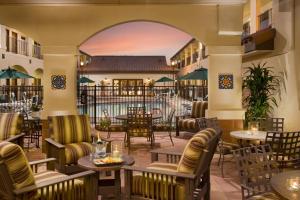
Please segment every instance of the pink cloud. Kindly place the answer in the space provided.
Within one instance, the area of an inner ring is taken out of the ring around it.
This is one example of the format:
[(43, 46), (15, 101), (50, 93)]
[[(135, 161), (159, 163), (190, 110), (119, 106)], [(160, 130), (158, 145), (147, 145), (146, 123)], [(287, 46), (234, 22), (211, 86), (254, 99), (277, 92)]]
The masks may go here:
[(100, 32), (95, 35), (89, 39), (83, 44), (80, 47), (81, 50), (88, 53), (92, 55), (165, 55), (169, 59), (173, 55), (193, 37), (173, 27), (162, 24), (151, 22), (130, 22), (128, 23), (120, 24)]

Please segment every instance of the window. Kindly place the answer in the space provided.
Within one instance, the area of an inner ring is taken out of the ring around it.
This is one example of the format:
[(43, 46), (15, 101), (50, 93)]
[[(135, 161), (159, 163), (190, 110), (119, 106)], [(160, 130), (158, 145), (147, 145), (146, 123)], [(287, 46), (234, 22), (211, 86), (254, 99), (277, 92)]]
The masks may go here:
[(143, 93), (143, 80), (141, 79), (113, 79), (113, 93), (114, 95), (129, 96), (135, 96), (142, 95)]
[(247, 22), (243, 24), (243, 31), (242, 36), (244, 37), (249, 35), (250, 33), (250, 22)]
[(21, 39), (22, 40), (18, 41), (18, 45), (19, 53), (23, 55), (27, 55), (27, 46), (26, 37), (22, 36), (21, 35)]
[(17, 33), (13, 32), (12, 33), (12, 37), (10, 38), (11, 40), (11, 47), (10, 51), (14, 53), (17, 53), (17, 44), (18, 46), (17, 41)]
[(259, 30), (262, 30), (267, 28), (271, 26), (272, 22), (272, 9), (270, 9), (266, 11), (257, 17), (259, 17)]
[(9, 51), (10, 51), (10, 42), (9, 31), (10, 30), (6, 29), (6, 50)]

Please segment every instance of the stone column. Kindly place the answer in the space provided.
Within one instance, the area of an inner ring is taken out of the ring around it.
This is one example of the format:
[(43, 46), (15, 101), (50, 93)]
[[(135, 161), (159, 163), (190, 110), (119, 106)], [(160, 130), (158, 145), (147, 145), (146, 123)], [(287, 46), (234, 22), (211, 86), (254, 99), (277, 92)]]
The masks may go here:
[(257, 23), (258, 25), (257, 16), (257, 0), (250, 0), (250, 34), (255, 33), (257, 29)]
[[(44, 71), (43, 75), (44, 95), (44, 109), (42, 114), (42, 118), (46, 119), (45, 118), (58, 110), (61, 113), (77, 114), (76, 97), (77, 61), (77, 56), (78, 49), (74, 46), (42, 46), (42, 50), (44, 58)], [(52, 88), (51, 81), (51, 77), (55, 75), (62, 75), (66, 76), (66, 85), (65, 89), (56, 89)]]
[[(244, 116), (244, 112), (242, 109), (242, 74), (241, 69), (242, 61), (242, 57), (241, 53), (242, 51), (240, 46), (208, 46), (208, 106), (207, 117), (217, 117), (220, 119), (242, 119)], [(233, 89), (219, 89), (219, 75), (223, 74), (228, 74), (233, 75)]]

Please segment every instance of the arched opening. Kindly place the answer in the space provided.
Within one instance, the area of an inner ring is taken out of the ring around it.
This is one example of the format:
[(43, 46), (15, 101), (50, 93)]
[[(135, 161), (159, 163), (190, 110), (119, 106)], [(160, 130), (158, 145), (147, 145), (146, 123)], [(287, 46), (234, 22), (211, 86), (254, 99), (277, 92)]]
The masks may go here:
[(44, 70), (40, 68), (39, 68), (35, 70), (33, 74), (35, 75), (33, 75), (35, 78), (33, 84), (34, 85), (38, 85), (36, 86), (41, 85), (42, 85), (41, 83), (43, 76)]
[[(26, 79), (10, 79), (12, 80), (8, 80), (10, 81), (10, 85), (14, 86), (15, 85), (19, 85), (24, 86), (29, 84), (29, 81)], [(19, 65), (13, 65), (11, 68), (23, 73), (28, 74), (29, 74), (28, 72), (23, 66)]]
[[(125, 114), (127, 104), (145, 106), (148, 111), (158, 108), (163, 112), (166, 118), (172, 108), (176, 109), (177, 114), (181, 114), (189, 111), (192, 100), (200, 100), (207, 99), (207, 73), (205, 78), (201, 77), (197, 78), (183, 79), (182, 77), (200, 68), (207, 68), (205, 60), (207, 56), (205, 52), (205, 45), (189, 34), (172, 26), (159, 22), (140, 20), (142, 21), (133, 21), (117, 24), (104, 29), (89, 38), (79, 46), (81, 54), (78, 60), (78, 81), (81, 86), (78, 93), (78, 103), (80, 112), (87, 113), (92, 110), (88, 108), (88, 98), (94, 89), (99, 90), (95, 92), (99, 97), (96, 108), (96, 116), (101, 117), (103, 109), (107, 109), (114, 116), (120, 114)], [(84, 78), (89, 78), (96, 87), (88, 87), (89, 82), (80, 82)], [(118, 106), (112, 102), (118, 99)], [(143, 101), (147, 98), (147, 102)], [(184, 107), (181, 105), (189, 105)]]

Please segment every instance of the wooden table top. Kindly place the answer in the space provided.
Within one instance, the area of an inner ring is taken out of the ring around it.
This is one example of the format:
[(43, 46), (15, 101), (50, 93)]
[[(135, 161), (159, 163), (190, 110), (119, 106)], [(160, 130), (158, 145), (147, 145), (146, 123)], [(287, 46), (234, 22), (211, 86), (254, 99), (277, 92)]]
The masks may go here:
[(276, 194), (280, 195), (282, 198), (290, 200), (299, 200), (300, 198), (300, 190), (296, 191), (291, 191), (289, 190), (287, 185), (287, 181), (292, 178), (293, 179), (298, 177), (299, 181), (300, 179), (300, 170), (292, 170), (294, 171), (289, 171), (280, 173), (272, 177), (270, 183), (272, 188)]
[(107, 171), (120, 170), (122, 166), (127, 165), (133, 165), (135, 162), (134, 158), (132, 156), (126, 155), (122, 155), (122, 159), (125, 161), (121, 164), (116, 164), (108, 166), (102, 166), (98, 167), (95, 165), (93, 163), (90, 159), (90, 156), (86, 156), (79, 159), (78, 161), (78, 165), (83, 168), (88, 170), (99, 171)]
[[(125, 115), (119, 115), (115, 116), (116, 119), (121, 120), (127, 120), (128, 118), (127, 114), (123, 114)], [(162, 118), (162, 115), (160, 114), (152, 114), (152, 119), (157, 119)]]

